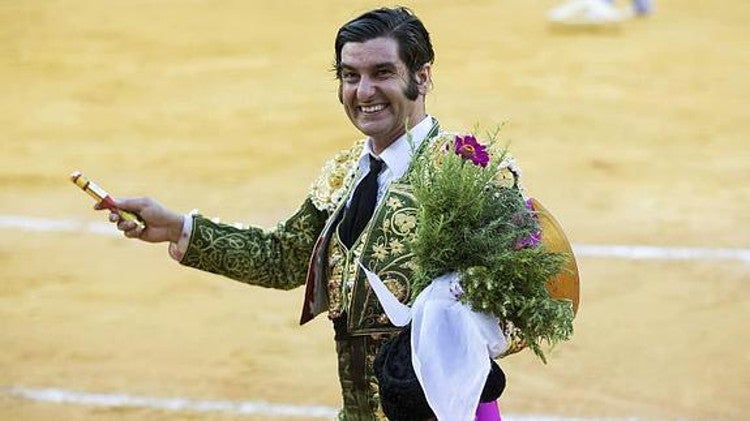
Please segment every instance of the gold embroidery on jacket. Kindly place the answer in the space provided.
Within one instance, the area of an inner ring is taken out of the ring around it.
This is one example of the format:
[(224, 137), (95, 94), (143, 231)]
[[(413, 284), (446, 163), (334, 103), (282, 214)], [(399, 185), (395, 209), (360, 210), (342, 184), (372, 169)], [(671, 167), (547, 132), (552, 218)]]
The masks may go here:
[(332, 213), (346, 198), (350, 187), (353, 182), (358, 166), (357, 164), (363, 150), (365, 140), (360, 140), (354, 146), (349, 149), (338, 152), (333, 158), (326, 162), (319, 177), (314, 181), (309, 190), (309, 196), (316, 208)]

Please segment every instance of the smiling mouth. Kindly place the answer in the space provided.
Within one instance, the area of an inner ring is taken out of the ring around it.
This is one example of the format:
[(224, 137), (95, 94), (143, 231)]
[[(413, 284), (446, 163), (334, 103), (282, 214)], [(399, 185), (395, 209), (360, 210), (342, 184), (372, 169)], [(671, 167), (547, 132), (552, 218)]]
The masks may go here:
[(371, 114), (376, 113), (386, 108), (388, 104), (375, 104), (377, 105), (365, 106), (361, 106), (359, 107), (360, 111), (364, 113), (365, 114)]

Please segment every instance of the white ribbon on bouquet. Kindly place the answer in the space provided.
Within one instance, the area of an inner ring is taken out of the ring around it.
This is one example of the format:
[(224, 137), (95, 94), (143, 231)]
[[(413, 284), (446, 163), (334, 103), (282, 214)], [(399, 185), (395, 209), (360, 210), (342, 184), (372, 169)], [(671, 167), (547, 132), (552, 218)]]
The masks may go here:
[(429, 404), (438, 420), (473, 421), (483, 388), (491, 368), (490, 359), (496, 357), (506, 349), (507, 342), (499, 326), (499, 319), (489, 314), (474, 311), (459, 300), (462, 291), (458, 273), (448, 273), (437, 278), (418, 295), (412, 307), (400, 303), (378, 276), (360, 263), (369, 282), (391, 323), (401, 327), (412, 321), (411, 338), (412, 364)]

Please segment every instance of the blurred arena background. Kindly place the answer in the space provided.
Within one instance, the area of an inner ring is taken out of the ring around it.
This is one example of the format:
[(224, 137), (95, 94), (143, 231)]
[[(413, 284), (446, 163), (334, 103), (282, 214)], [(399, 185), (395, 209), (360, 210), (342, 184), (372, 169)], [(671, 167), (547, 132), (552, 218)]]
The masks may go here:
[[(334, 31), (344, 22), (381, 3), (369, 1), (79, 1), (0, 0), (0, 185), (0, 420), (293, 420), (283, 408), (303, 408), (299, 419), (316, 419), (314, 405), (324, 416), (339, 404), (331, 326), (323, 316), (301, 329), (297, 324), (302, 290), (287, 292), (259, 289), (180, 267), (167, 256), (166, 247), (130, 242), (100, 229), (107, 217), (91, 210), (92, 202), (68, 181), (68, 173), (79, 169), (117, 196), (150, 195), (177, 210), (199, 209), (206, 215), (270, 226), (295, 209), (327, 156), (359, 137), (339, 107), (332, 65)], [(750, 3), (744, 0), (657, 0), (655, 15), (603, 28), (552, 27), (544, 18), (553, 1), (468, 0), (408, 2), (432, 33), (437, 55), (428, 109), (446, 127), (461, 131), (508, 122), (501, 133), (524, 168), (526, 188), (556, 214), (581, 253), (582, 299), (574, 339), (553, 349), (546, 367), (528, 352), (501, 360), (510, 381), (500, 404), (509, 419), (747, 419), (750, 384), (750, 264), (748, 260), (750, 213), (750, 32)], [(627, 252), (637, 245), (694, 254), (681, 260), (668, 252), (647, 257)], [(264, 411), (220, 410), (240, 401), (273, 403)], [(614, 245), (630, 246), (623, 256), (593, 252)], [(143, 405), (102, 405), (120, 402), (143, 401)]]

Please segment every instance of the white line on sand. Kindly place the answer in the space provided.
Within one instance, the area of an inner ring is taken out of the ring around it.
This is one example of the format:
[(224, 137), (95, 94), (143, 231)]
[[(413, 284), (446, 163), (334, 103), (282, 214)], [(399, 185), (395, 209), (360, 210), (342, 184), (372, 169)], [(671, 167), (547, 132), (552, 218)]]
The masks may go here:
[(169, 411), (196, 412), (218, 412), (243, 415), (257, 415), (279, 417), (333, 418), (337, 412), (334, 408), (322, 406), (304, 406), (280, 404), (275, 404), (259, 401), (196, 400), (184, 398), (160, 398), (119, 393), (106, 394), (102, 393), (89, 393), (51, 388), (35, 389), (20, 387), (12, 387), (5, 393), (13, 397), (40, 402), (83, 405), (83, 406), (140, 408)]
[[(16, 386), (4, 390), (4, 395), (20, 399), (24, 399), (39, 402), (115, 408), (134, 408), (170, 411), (212, 413), (217, 412), (238, 415), (257, 415), (273, 417), (303, 417), (307, 419), (332, 419), (337, 413), (336, 408), (321, 406), (304, 406), (285, 404), (275, 404), (257, 401), (197, 400), (185, 398), (159, 398), (118, 393), (109, 394), (101, 393), (89, 393), (51, 388), (34, 389)], [(503, 419), (507, 421), (590, 421), (594, 420), (623, 421), (637, 421), (637, 418), (573, 418), (544, 415), (513, 415), (503, 414)]]
[[(575, 244), (573, 248), (576, 255), (580, 257), (629, 259), (638, 260), (732, 260), (750, 263), (750, 249), (744, 248), (715, 248), (693, 247), (665, 247), (634, 245), (589, 245)], [(48, 232), (83, 232), (116, 236), (121, 235), (112, 224), (100, 222), (86, 222), (78, 220), (44, 218), (13, 215), (0, 215), (0, 229), (18, 229), (27, 231)]]
[(689, 247), (665, 247), (634, 245), (583, 245), (577, 244), (573, 246), (575, 256), (617, 258), (639, 260), (735, 260), (750, 263), (750, 249), (744, 249)]

